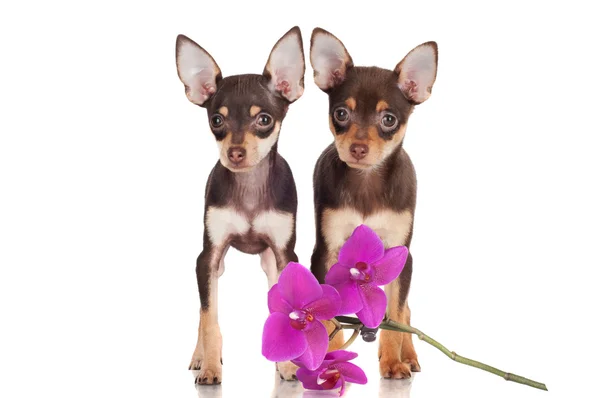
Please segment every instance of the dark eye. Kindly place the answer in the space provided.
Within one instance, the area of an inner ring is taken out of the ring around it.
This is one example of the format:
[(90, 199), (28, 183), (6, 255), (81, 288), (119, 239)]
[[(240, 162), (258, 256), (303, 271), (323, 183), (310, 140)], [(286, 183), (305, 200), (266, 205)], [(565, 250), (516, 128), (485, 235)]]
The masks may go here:
[(210, 120), (210, 123), (213, 128), (219, 128), (223, 126), (224, 121), (223, 116), (219, 114), (216, 114), (212, 116)]
[(342, 123), (346, 122), (349, 118), (349, 113), (347, 109), (343, 108), (337, 108), (334, 112), (334, 116), (335, 120), (341, 123)]
[(395, 128), (398, 122), (397, 118), (393, 115), (389, 113), (386, 113), (383, 117), (381, 121), (381, 123), (384, 128), (384, 129), (389, 130)]
[(271, 116), (265, 113), (262, 113), (257, 116), (257, 124), (261, 127), (268, 127), (272, 124), (273, 120)]

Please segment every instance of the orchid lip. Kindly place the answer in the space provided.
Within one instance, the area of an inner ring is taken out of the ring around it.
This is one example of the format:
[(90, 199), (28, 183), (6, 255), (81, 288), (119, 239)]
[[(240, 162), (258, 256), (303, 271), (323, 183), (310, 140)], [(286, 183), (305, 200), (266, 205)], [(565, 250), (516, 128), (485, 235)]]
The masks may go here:
[(317, 377), (317, 384), (321, 386), (326, 389), (330, 389), (333, 388), (341, 376), (341, 373), (336, 369), (328, 369), (323, 372)]
[(301, 330), (305, 329), (308, 323), (313, 321), (314, 319), (313, 315), (306, 311), (302, 310), (295, 310), (289, 313), (290, 324), (294, 329)]
[(371, 267), (367, 263), (363, 262), (359, 262), (349, 270), (351, 279), (358, 281), (368, 282), (371, 278)]

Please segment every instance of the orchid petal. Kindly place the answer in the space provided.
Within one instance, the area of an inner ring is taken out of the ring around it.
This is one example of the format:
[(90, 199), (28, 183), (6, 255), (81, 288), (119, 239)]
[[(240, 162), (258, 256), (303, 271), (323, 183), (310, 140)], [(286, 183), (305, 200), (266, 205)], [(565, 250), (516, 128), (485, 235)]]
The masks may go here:
[(321, 366), (327, 350), (329, 342), (329, 337), (325, 327), (320, 321), (314, 321), (310, 327), (303, 330), (307, 343), (308, 343), (304, 353), (296, 358), (296, 361), (301, 363), (309, 370), (314, 370)]
[(330, 285), (340, 284), (349, 281), (351, 276), (350, 273), (350, 267), (344, 265), (340, 263), (335, 263), (330, 269), (325, 276), (325, 282)]
[(355, 314), (363, 308), (363, 302), (360, 296), (358, 287), (357, 282), (353, 281), (349, 281), (342, 284), (332, 286), (338, 291), (341, 299), (341, 305), (337, 314), (340, 315)]
[(338, 258), (338, 262), (348, 267), (352, 267), (359, 262), (364, 262), (369, 264), (380, 259), (384, 254), (384, 244), (377, 234), (371, 229), (365, 225), (359, 225), (354, 231), (348, 240), (344, 244), (340, 250)]
[(318, 320), (323, 319), (330, 319), (338, 315), (341, 304), (341, 299), (339, 294), (336, 289), (328, 285), (321, 285), (323, 292), (322, 297), (306, 305), (304, 309), (314, 316), (314, 318)]
[(408, 249), (404, 246), (398, 246), (386, 250), (384, 255), (381, 259), (376, 261), (371, 264), (373, 270), (372, 279), (371, 281), (379, 286), (388, 284), (394, 280), (399, 276), (403, 269), (407, 260), (408, 254)]
[(387, 299), (384, 291), (380, 288), (373, 284), (364, 284), (359, 286), (359, 293), (363, 302), (363, 308), (358, 312), (356, 314), (360, 321), (368, 328), (377, 328), (383, 319), (386, 311)]
[(295, 309), (302, 309), (307, 304), (321, 297), (323, 292), (321, 286), (313, 274), (305, 267), (299, 263), (291, 262), (284, 268), (280, 276), (278, 283), (281, 296)]
[(283, 313), (287, 315), (294, 310), (287, 301), (282, 298), (280, 289), (278, 284), (276, 284), (268, 291), (268, 306), (270, 313), (277, 312)]
[(307, 340), (303, 331), (297, 330), (291, 326), (289, 317), (279, 312), (273, 312), (267, 319), (264, 326), (262, 338), (262, 353), (268, 360), (279, 362), (293, 359), (303, 354), (307, 349)]
[(346, 362), (342, 363), (334, 365), (342, 374), (345, 379), (345, 381), (358, 384), (367, 384), (367, 378), (364, 372), (361, 368), (354, 364)]
[(305, 389), (322, 390), (322, 388), (317, 382), (318, 377), (320, 370), (316, 371), (312, 371), (305, 368), (301, 367), (297, 370), (296, 375), (298, 379), (302, 384)]
[(356, 353), (343, 350), (335, 350), (337, 351), (332, 351), (327, 353), (324, 359), (324, 364), (326, 360), (332, 363), (339, 363), (349, 361), (358, 357), (358, 354)]

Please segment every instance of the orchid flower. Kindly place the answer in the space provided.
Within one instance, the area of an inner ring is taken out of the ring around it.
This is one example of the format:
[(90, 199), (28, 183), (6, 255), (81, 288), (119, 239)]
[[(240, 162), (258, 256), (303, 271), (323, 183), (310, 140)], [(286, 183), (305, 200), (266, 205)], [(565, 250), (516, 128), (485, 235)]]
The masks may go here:
[(340, 250), (337, 263), (332, 266), (325, 278), (326, 283), (333, 286), (341, 295), (342, 303), (339, 314), (356, 314), (360, 321), (368, 328), (377, 328), (384, 318), (387, 302), (385, 292), (379, 286), (388, 284), (399, 276), (407, 260), (408, 250), (405, 246), (398, 246), (385, 250), (383, 242), (373, 230), (363, 224), (356, 228)]
[(327, 390), (340, 388), (339, 395), (343, 395), (345, 388), (345, 382), (349, 382), (359, 384), (367, 384), (367, 378), (362, 369), (356, 365), (347, 362), (359, 356), (356, 353), (340, 350), (327, 353), (321, 365), (316, 370), (309, 370), (303, 367), (301, 363), (293, 362), (300, 366), (297, 372), (297, 378), (302, 383), (304, 388), (315, 390)]
[(330, 319), (338, 315), (341, 302), (339, 294), (333, 287), (326, 285), (321, 285), (310, 271), (299, 263), (290, 262), (283, 270), (277, 283), (270, 290), (268, 294), (268, 305), (270, 314), (264, 325), (262, 343), (262, 353), (268, 360), (280, 362), (294, 359), (310, 370), (316, 369), (322, 362), (328, 348), (329, 338), (326, 328), (320, 321)]

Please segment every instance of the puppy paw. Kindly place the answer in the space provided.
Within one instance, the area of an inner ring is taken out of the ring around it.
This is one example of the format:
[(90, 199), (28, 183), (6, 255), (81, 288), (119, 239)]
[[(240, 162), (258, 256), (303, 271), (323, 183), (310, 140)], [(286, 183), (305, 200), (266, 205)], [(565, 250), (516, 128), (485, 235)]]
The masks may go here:
[(404, 359), (403, 360), (403, 364), (404, 363), (411, 367), (410, 368), (411, 372), (421, 372), (421, 368), (417, 358), (406, 358)]
[(204, 385), (221, 384), (222, 380), (222, 366), (218, 363), (211, 364), (205, 361), (196, 378), (195, 383), (197, 384)]
[(387, 359), (382, 358), (379, 365), (380, 369), (380, 374), (383, 378), (390, 379), (407, 379), (411, 377), (411, 365), (406, 363), (401, 362), (399, 358)]
[(193, 356), (188, 369), (191, 370), (200, 370), (202, 365), (203, 359), (201, 356), (195, 356), (196, 355)]
[(297, 380), (296, 372), (298, 368), (298, 366), (294, 365), (291, 361), (287, 361), (285, 362), (277, 363), (276, 365), (280, 375), (280, 378), (289, 381), (293, 380)]

